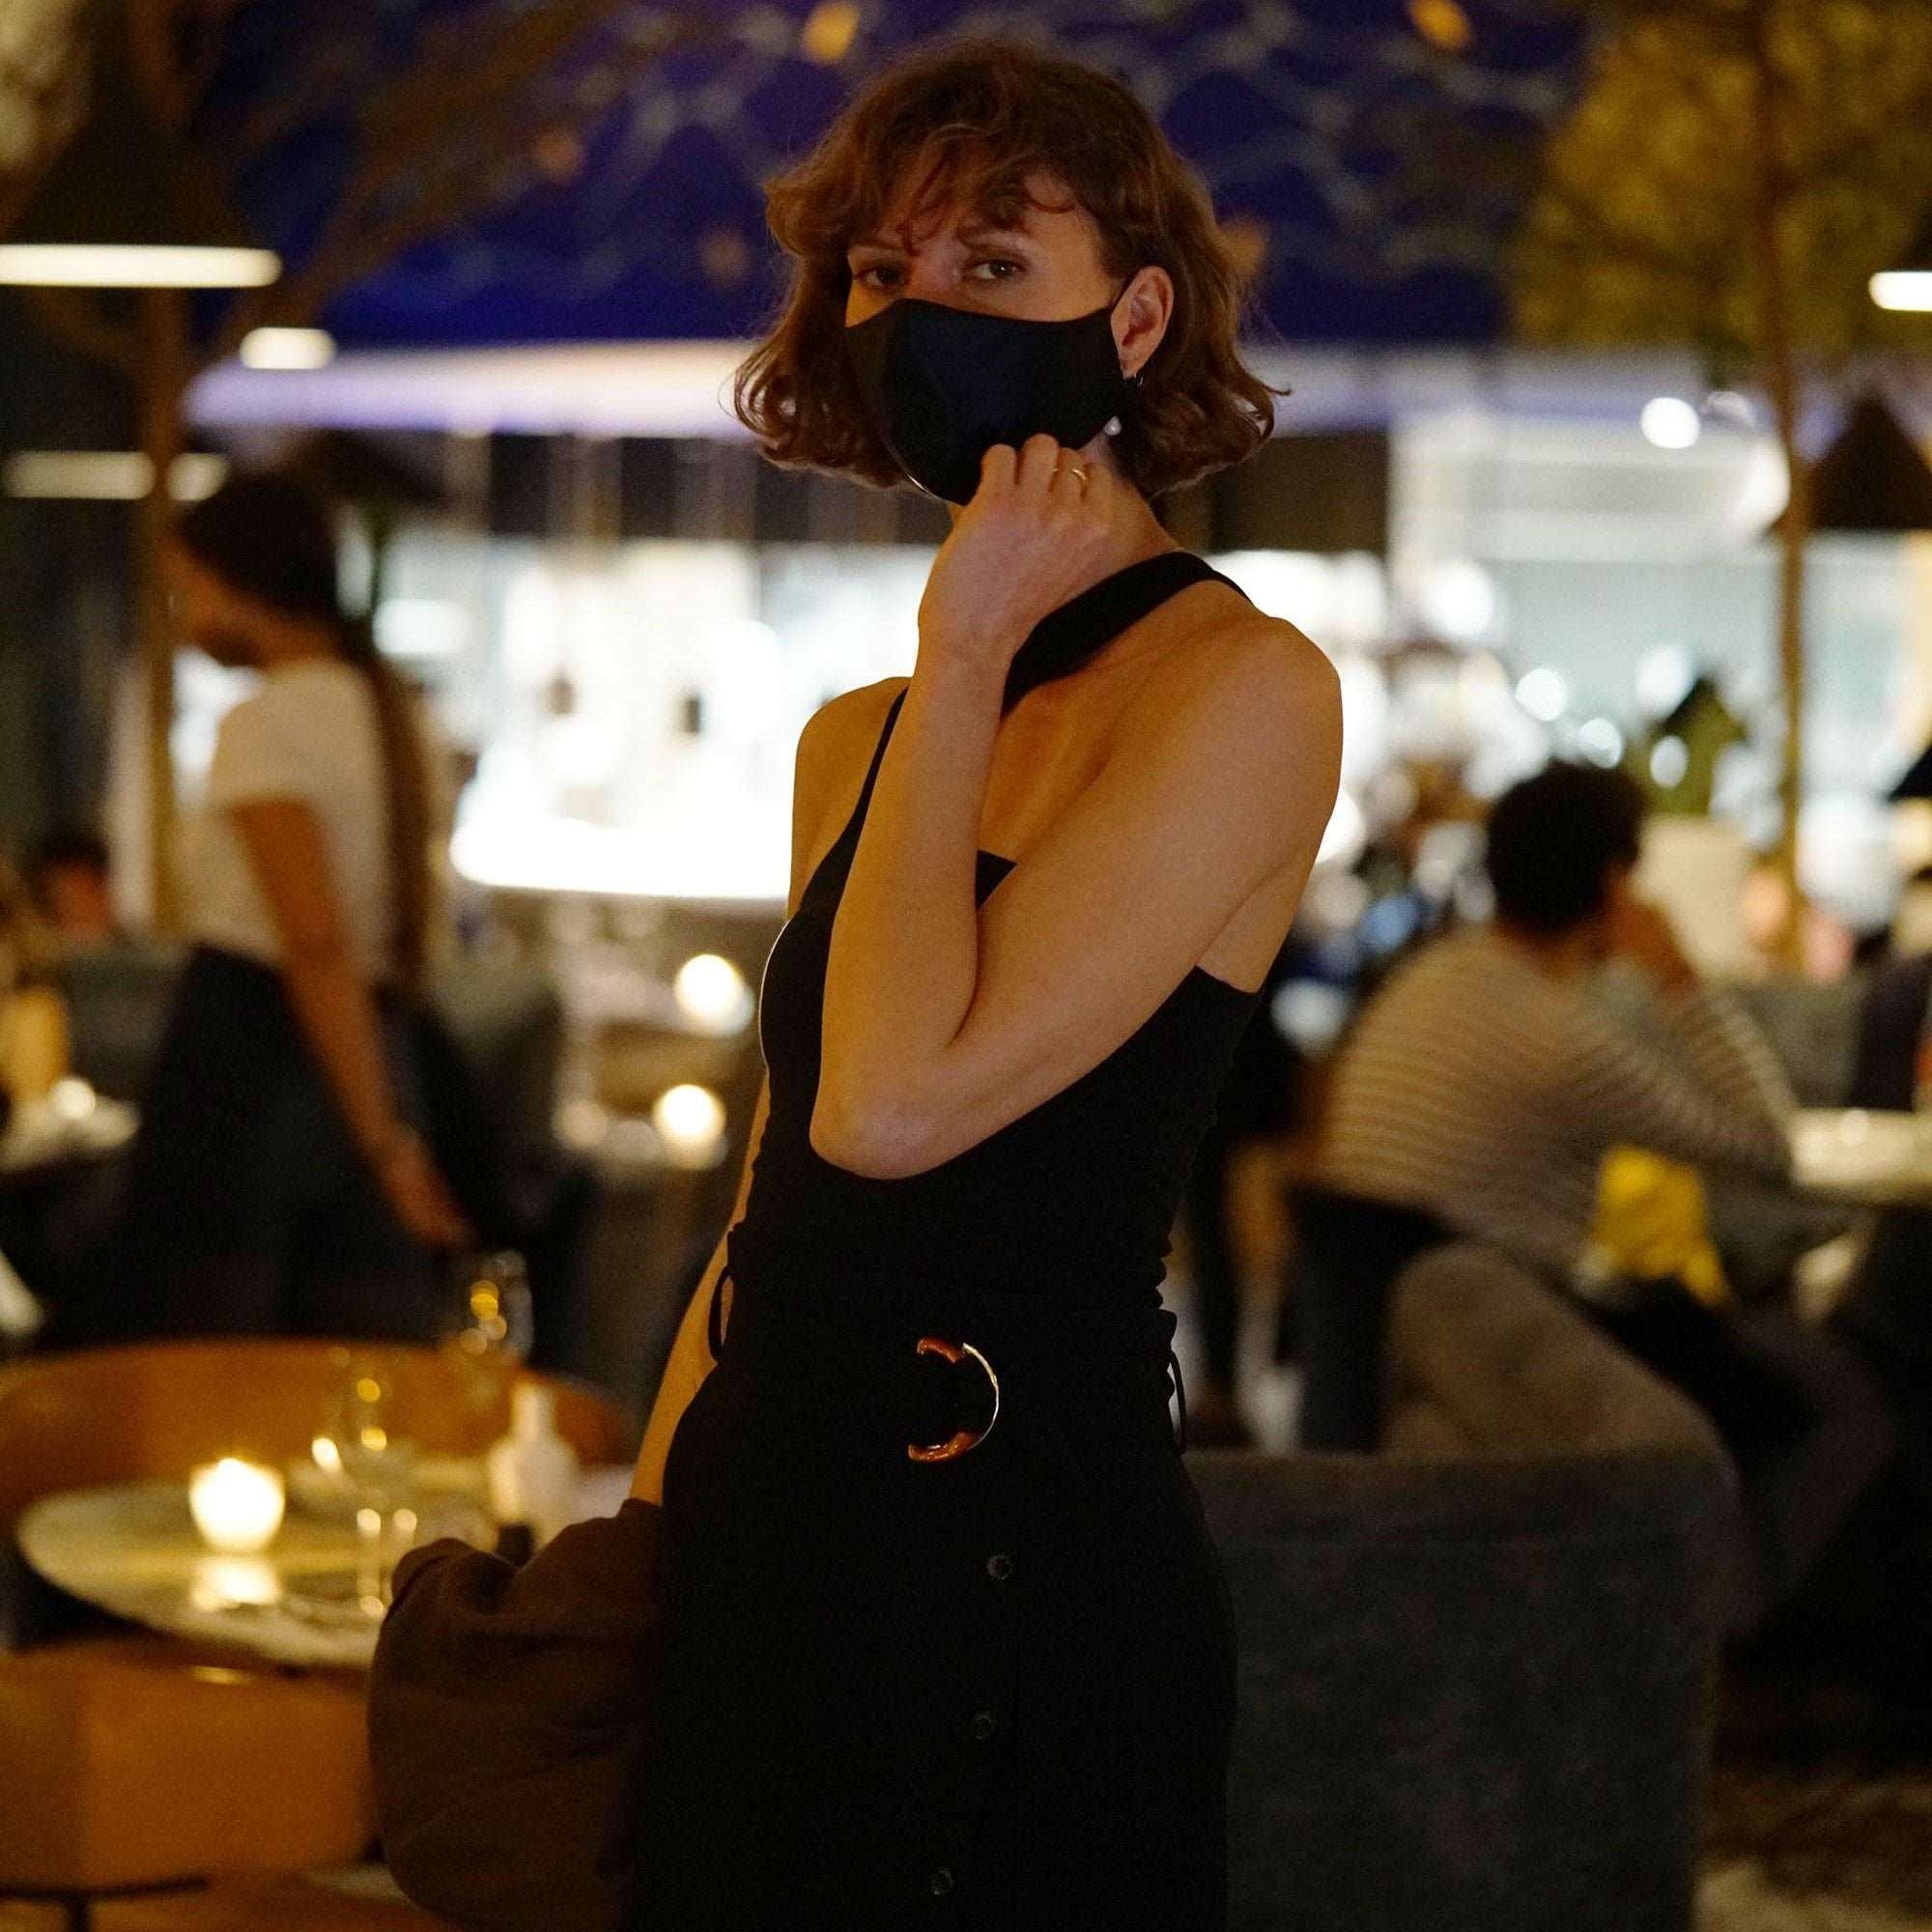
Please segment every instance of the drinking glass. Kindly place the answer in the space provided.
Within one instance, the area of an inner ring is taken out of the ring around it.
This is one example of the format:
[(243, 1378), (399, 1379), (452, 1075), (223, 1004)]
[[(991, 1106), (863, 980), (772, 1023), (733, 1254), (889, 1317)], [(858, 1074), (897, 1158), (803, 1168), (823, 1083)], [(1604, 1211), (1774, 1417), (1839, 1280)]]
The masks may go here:
[(393, 1367), (382, 1357), (345, 1354), (327, 1421), (313, 1446), (316, 1462), (337, 1480), (354, 1511), (357, 1531), (356, 1596), (365, 1613), (380, 1616), (387, 1602), (390, 1573), (402, 1553), (414, 1542), (418, 1525), (415, 1490), (416, 1445), (395, 1434), (396, 1384)]
[(439, 1345), (454, 1365), (463, 1401), (474, 1411), (492, 1411), (506, 1405), (508, 1389), (529, 1353), (533, 1337), (533, 1306), (524, 1258), (513, 1249), (461, 1255), (453, 1262), (438, 1333)]

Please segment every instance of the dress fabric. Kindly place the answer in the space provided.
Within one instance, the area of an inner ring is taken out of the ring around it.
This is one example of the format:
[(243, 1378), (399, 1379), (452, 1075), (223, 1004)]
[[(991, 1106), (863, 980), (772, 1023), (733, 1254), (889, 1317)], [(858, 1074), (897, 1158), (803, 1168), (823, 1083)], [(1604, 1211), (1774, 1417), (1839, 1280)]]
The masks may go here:
[[(1234, 1634), (1227, 1588), (1169, 1417), (1172, 1318), (1158, 1298), (1175, 1207), (1256, 995), (1193, 968), (1136, 1033), (1079, 1081), (971, 1149), (919, 1177), (870, 1179), (826, 1162), (809, 1144), (830, 930), (900, 701), (894, 701), (855, 811), (773, 945), (758, 1010), (771, 1102), (744, 1215), (726, 1236), (731, 1295), (718, 1362), (678, 1425), (666, 1464), (660, 1605), (663, 1656), (639, 1823), (640, 1932), (763, 1932), (821, 1925), (855, 1932), (1163, 1926), (1213, 1932), (1225, 1922), (1225, 1776), (1234, 1711)], [(1118, 572), (1050, 615), (1021, 647), (1006, 700), (1071, 668), (1169, 596), (1216, 573), (1188, 553), (1171, 553)], [(916, 1354), (922, 1335), (972, 1343), (999, 1377), (999, 1415), (981, 1441), (952, 1462), (919, 1463), (905, 1449), (986, 1420), (985, 1377)], [(977, 889), (982, 904), (1013, 862), (982, 850)]]

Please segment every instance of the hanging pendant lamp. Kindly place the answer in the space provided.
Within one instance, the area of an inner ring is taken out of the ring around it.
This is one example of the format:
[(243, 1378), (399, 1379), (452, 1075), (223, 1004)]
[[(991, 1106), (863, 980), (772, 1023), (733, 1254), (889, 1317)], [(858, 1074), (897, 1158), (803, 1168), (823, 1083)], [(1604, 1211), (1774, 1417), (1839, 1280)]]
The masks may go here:
[(110, 63), (104, 63), (96, 80), (94, 99), (86, 121), (42, 180), (16, 223), (0, 240), (0, 283), (35, 286), (190, 289), (260, 287), (277, 279), (282, 266), (276, 253), (259, 246), (230, 204), (213, 169), (156, 125), (138, 90)]

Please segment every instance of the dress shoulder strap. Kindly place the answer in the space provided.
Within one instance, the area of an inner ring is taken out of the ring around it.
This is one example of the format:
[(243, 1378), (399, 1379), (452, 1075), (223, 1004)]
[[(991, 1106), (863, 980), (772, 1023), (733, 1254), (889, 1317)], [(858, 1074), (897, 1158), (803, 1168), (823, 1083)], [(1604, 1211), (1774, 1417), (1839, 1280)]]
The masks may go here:
[(898, 723), (898, 708), (906, 699), (906, 692), (901, 690), (885, 714), (885, 724), (879, 725), (879, 740), (871, 753), (871, 765), (866, 766), (866, 781), (858, 793), (858, 804), (852, 808), (852, 823), (846, 826), (846, 837), (858, 837), (858, 828), (866, 822), (866, 808), (871, 804), (871, 789), (879, 781), (879, 765), (885, 764), (885, 749), (893, 738), (893, 726)]
[(1080, 668), (1116, 637), (1174, 596), (1195, 583), (1214, 579), (1238, 591), (1241, 587), (1192, 552), (1178, 550), (1158, 554), (1103, 578), (1043, 617), (1021, 644), (1009, 668), (1002, 710), (1009, 710), (1021, 696), (1038, 685), (1065, 676)]
[(831, 880), (841, 877), (864, 822), (886, 748), (905, 695), (903, 689), (894, 699), (888, 711), (856, 805), (837, 838), (821, 860), (805, 888), (804, 897), (816, 897)]

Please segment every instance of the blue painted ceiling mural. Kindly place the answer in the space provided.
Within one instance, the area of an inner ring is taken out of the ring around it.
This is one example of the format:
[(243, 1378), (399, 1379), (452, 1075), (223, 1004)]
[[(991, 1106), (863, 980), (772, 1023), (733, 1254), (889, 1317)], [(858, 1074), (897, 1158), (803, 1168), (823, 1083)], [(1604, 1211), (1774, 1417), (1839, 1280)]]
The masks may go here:
[[(760, 182), (811, 144), (851, 91), (904, 47), (937, 34), (994, 32), (1043, 41), (1125, 78), (1208, 181), (1217, 210), (1253, 260), (1260, 332), (1300, 342), (1480, 342), (1503, 327), (1493, 262), (1523, 192), (1520, 158), (1566, 107), (1578, 82), (1583, 37), (1553, 0), (1045, 0), (1007, 7), (934, 0), (763, 0), (754, 6), (709, 0), (695, 37), (646, 67), (609, 103), (574, 101), (572, 116), (528, 142), (527, 182), (494, 212), (392, 261), (333, 301), (326, 319), (345, 345), (740, 336), (757, 330), (778, 298), (780, 262), (764, 229)], [(232, 123), (303, 85), (327, 56), (317, 7), (251, 0), (234, 20), (209, 116)], [(263, 149), (241, 185), (253, 222), (278, 244), (309, 237), (339, 186), (346, 145), (326, 122)], [(427, 19), (460, 32), (464, 0), (368, 0), (371, 20), (399, 63)], [(1464, 164), (1446, 172), (1439, 164), (1442, 136), (1464, 143)], [(1435, 144), (1437, 166), (1418, 184), (1413, 158)]]

